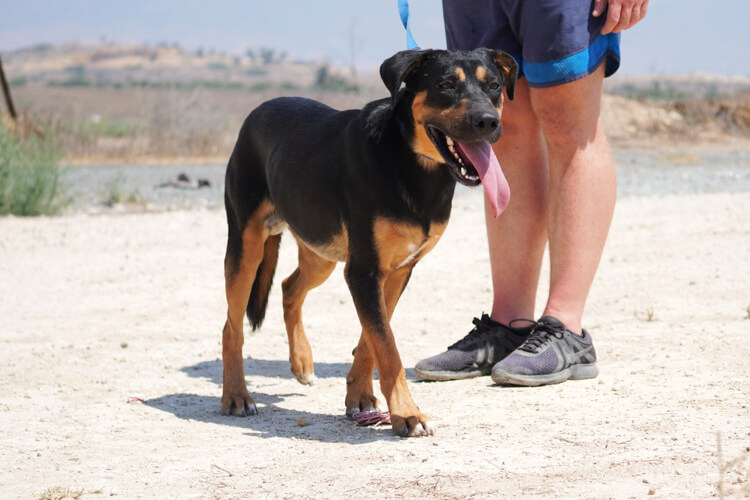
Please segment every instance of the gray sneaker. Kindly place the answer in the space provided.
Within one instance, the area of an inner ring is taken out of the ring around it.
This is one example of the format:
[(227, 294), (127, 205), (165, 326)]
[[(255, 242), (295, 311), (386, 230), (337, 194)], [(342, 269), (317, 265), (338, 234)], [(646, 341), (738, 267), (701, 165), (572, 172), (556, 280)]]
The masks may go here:
[(534, 386), (559, 383), (569, 379), (583, 379), (596, 377), (599, 372), (596, 362), (596, 355), (591, 336), (583, 329), (581, 337), (566, 329), (560, 321), (551, 316), (544, 316), (535, 324), (529, 336), (521, 346), (494, 366), (492, 370), (492, 380), (498, 384)]
[(523, 343), (531, 330), (531, 326), (520, 328), (505, 325), (491, 319), (488, 314), (483, 314), (481, 318), (473, 318), (474, 329), (462, 339), (450, 346), (445, 352), (432, 357), (421, 360), (415, 365), (414, 372), (418, 377), (429, 380), (449, 380), (469, 378), (484, 375), (489, 375), (493, 366)]

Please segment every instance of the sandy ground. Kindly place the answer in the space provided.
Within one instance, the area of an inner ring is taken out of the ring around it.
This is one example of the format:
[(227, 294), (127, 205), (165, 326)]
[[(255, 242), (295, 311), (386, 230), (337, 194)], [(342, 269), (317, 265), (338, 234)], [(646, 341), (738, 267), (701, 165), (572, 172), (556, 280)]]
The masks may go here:
[[(412, 439), (393, 437), (389, 427), (360, 428), (344, 417), (345, 378), (360, 328), (340, 270), (307, 298), (306, 322), (316, 361), (317, 385), (301, 386), (290, 376), (278, 285), (274, 287), (264, 328), (245, 340), (247, 382), (261, 414), (243, 419), (219, 416), (221, 386), (220, 333), (225, 314), (222, 263), (226, 228), (221, 208), (102, 215), (79, 212), (55, 218), (0, 218), (0, 491), (1, 498), (33, 498), (62, 496), (142, 498), (392, 498), (515, 497), (564, 498), (693, 498), (750, 496), (750, 224), (750, 195), (746, 192), (628, 196), (619, 201), (608, 244), (590, 298), (584, 324), (594, 336), (601, 372), (598, 379), (537, 388), (495, 387), (488, 377), (452, 382), (420, 382), (407, 370), (415, 400), (439, 425), (435, 437)], [(465, 334), (491, 299), (479, 191), (457, 195), (452, 221), (440, 245), (418, 265), (395, 314), (394, 326), (405, 367), (440, 351)], [(283, 245), (277, 282), (293, 269), (296, 250), (290, 237)]]

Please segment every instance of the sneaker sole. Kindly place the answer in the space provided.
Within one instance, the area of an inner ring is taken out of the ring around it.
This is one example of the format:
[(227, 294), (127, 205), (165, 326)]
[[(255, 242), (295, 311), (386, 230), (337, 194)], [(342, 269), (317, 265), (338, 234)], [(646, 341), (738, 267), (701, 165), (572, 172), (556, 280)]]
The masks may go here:
[(484, 370), (478, 370), (458, 372), (454, 371), (425, 371), (414, 368), (414, 374), (418, 377), (426, 380), (439, 381), (458, 380), (490, 375), (491, 368)]
[(549, 374), (537, 375), (525, 375), (508, 372), (498, 369), (492, 371), (492, 380), (497, 384), (508, 385), (531, 386), (536, 386), (561, 383), (567, 380), (577, 380), (594, 378), (598, 375), (599, 371), (596, 363), (589, 363), (575, 365), (560, 371)]

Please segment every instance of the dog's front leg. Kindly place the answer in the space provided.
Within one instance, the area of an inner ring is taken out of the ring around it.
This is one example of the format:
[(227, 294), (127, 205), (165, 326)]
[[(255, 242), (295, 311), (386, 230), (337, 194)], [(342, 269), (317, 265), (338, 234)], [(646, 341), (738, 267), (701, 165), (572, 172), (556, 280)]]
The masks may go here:
[[(394, 433), (403, 436), (415, 436), (430, 435), (435, 432), (428, 417), (420, 412), (411, 395), (406, 382), (405, 372), (397, 349), (394, 336), (389, 324), (389, 313), (384, 292), (385, 277), (381, 273), (370, 266), (358, 265), (350, 260), (345, 268), (345, 276), (363, 329), (360, 344), (364, 341), (367, 347), (367, 355), (371, 356), (379, 373), (381, 390), (387, 401)], [(353, 367), (357, 365), (357, 353)], [(363, 359), (360, 367), (365, 368)]]
[[(353, 352), (354, 360), (347, 376), (346, 412), (349, 417), (358, 412), (380, 411), (378, 399), (374, 395), (372, 379), (373, 379), (373, 369), (375, 365), (373, 356), (369, 349), (364, 331), (357, 346)], [(411, 274), (413, 266), (402, 268), (390, 273), (383, 286), (384, 290), (384, 298), (386, 303), (389, 320)]]
[(367, 344), (366, 335), (363, 330), (359, 342), (353, 352), (354, 360), (346, 379), (347, 385), (347, 391), (345, 403), (347, 416), (351, 416), (358, 412), (379, 411), (379, 400), (374, 396), (373, 383), (373, 371), (375, 364), (374, 359)]

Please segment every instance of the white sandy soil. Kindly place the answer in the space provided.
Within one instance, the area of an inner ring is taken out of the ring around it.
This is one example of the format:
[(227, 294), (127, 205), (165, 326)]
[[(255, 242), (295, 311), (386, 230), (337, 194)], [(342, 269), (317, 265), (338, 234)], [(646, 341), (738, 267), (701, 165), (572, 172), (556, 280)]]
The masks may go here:
[(222, 209), (103, 215), (72, 214), (51, 218), (0, 217), (0, 498), (35, 498), (82, 494), (82, 498), (400, 498), (697, 498), (750, 496), (750, 197), (747, 193), (630, 197), (619, 200), (606, 251), (588, 303), (584, 326), (594, 335), (601, 373), (597, 379), (536, 388), (495, 387), (488, 377), (441, 383), (416, 381), (410, 368), (421, 358), (438, 353), (470, 330), (472, 320), (490, 305), (488, 262), (479, 190), (457, 195), (452, 220), (442, 241), (418, 266), (394, 316), (394, 329), (415, 400), (438, 426), (434, 438), (394, 438), (389, 427), (360, 428), (344, 416), (345, 377), (359, 333), (358, 322), (340, 269), (306, 300), (306, 323), (316, 362), (317, 383), (311, 387), (298, 385), (289, 370), (278, 283), (293, 270), (296, 248), (287, 234), (264, 327), (245, 341), (247, 383), (258, 404), (259, 415), (245, 419), (219, 416), (221, 385), (220, 335), (225, 313), (222, 263), (227, 229)]

